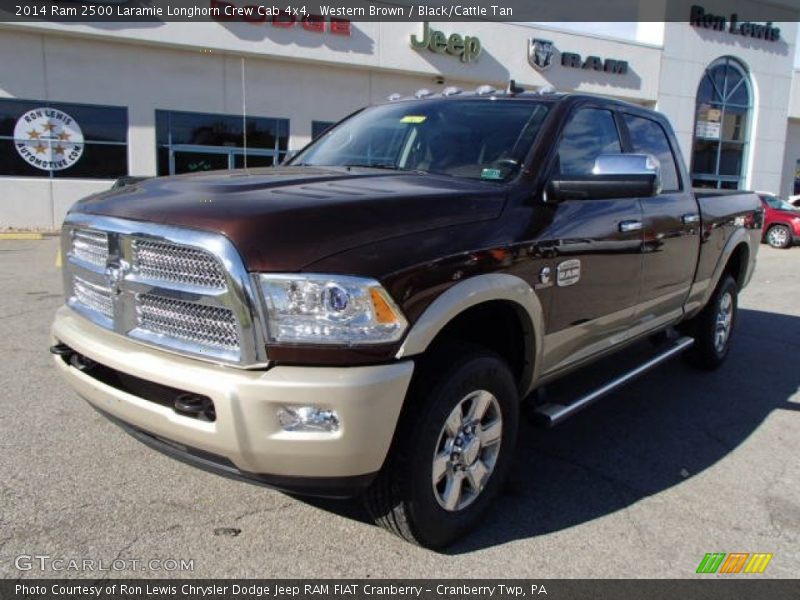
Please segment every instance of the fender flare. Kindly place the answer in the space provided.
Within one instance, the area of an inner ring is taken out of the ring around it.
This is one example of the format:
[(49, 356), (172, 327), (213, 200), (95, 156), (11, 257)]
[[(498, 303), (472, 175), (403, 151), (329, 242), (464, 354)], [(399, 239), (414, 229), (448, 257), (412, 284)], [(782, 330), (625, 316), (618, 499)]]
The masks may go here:
[(742, 288), (747, 284), (752, 273), (752, 266), (754, 254), (750, 246), (751, 239), (749, 231), (743, 228), (738, 228), (731, 236), (726, 243), (719, 258), (709, 281), (710, 282), (703, 295), (701, 302), (701, 306), (706, 306), (718, 284), (726, 267), (735, 250), (742, 244), (746, 245), (747, 257), (747, 262), (744, 266), (745, 270)]
[(532, 356), (527, 357), (533, 368), (523, 383), (522, 394), (527, 394), (533, 383), (538, 380), (543, 346), (544, 318), (542, 305), (534, 290), (526, 281), (514, 275), (498, 273), (475, 276), (457, 283), (442, 294), (425, 310), (412, 327), (396, 355), (397, 359), (422, 354), (446, 325), (469, 308), (491, 301), (506, 301), (518, 306), (530, 320), (532, 343), (525, 345), (531, 349)]

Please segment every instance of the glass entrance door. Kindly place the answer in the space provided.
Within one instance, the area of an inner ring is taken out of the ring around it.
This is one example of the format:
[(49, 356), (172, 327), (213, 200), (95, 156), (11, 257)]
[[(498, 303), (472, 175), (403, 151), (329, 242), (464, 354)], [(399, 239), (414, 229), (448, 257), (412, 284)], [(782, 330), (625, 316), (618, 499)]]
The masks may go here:
[(169, 174), (174, 175), (186, 173), (233, 169), (252, 168), (271, 166), (275, 164), (275, 153), (271, 151), (255, 150), (247, 150), (247, 156), (245, 161), (245, 151), (241, 148), (229, 148), (193, 146), (175, 146), (169, 149)]
[(183, 173), (245, 168), (249, 169), (277, 165), (288, 155), (289, 120), (277, 118), (182, 112), (156, 110), (157, 171), (159, 175), (174, 175)]
[(218, 151), (176, 150), (173, 149), (170, 155), (170, 175), (186, 173), (230, 169), (230, 153)]

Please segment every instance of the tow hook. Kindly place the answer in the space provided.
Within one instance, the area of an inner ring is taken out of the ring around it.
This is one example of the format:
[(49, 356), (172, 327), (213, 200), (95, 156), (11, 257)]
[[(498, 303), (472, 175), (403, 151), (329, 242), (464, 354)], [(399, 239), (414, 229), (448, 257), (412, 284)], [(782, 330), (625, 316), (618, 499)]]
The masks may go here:
[(74, 350), (65, 344), (61, 343), (49, 347), (49, 350), (51, 354), (63, 357), (67, 359), (74, 353)]
[(49, 351), (53, 354), (61, 357), (70, 365), (81, 371), (85, 371), (89, 370), (95, 366), (96, 362), (80, 354), (65, 344), (61, 343), (49, 347)]
[(209, 421), (215, 421), (216, 417), (214, 404), (210, 398), (192, 393), (184, 393), (177, 396), (174, 402), (174, 409), (177, 413), (182, 415)]

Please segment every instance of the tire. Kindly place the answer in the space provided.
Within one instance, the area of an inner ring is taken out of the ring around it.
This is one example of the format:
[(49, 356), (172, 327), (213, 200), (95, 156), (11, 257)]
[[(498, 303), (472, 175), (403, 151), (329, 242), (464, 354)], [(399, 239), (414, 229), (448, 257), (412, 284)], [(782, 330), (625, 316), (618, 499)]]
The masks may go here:
[(792, 242), (792, 237), (790, 229), (785, 225), (777, 224), (779, 225), (773, 225), (766, 233), (765, 238), (768, 244), (773, 248), (784, 249), (788, 248)]
[[(467, 344), (451, 344), (419, 365), (390, 454), (380, 474), (365, 495), (367, 509), (377, 524), (410, 542), (434, 549), (445, 547), (471, 530), (500, 490), (514, 454), (519, 416), (518, 392), (511, 371), (503, 359), (488, 350)], [(480, 407), (484, 408), (481, 419), (471, 419), (472, 412)], [(438, 482), (434, 483), (435, 464)]]
[(729, 275), (725, 275), (718, 285), (707, 306), (687, 324), (687, 333), (695, 338), (695, 343), (686, 354), (688, 362), (698, 368), (705, 370), (714, 370), (720, 367), (729, 353), (732, 337), (737, 319), (738, 299), (738, 287), (734, 279)]

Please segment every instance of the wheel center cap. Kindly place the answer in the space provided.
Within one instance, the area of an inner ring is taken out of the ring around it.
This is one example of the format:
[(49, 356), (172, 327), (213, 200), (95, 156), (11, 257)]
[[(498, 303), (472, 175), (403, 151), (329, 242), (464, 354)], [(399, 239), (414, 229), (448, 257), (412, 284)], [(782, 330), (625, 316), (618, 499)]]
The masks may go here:
[(475, 463), (479, 455), (480, 449), (481, 448), (479, 439), (476, 437), (471, 437), (464, 447), (462, 454), (462, 459), (465, 466), (470, 466)]

